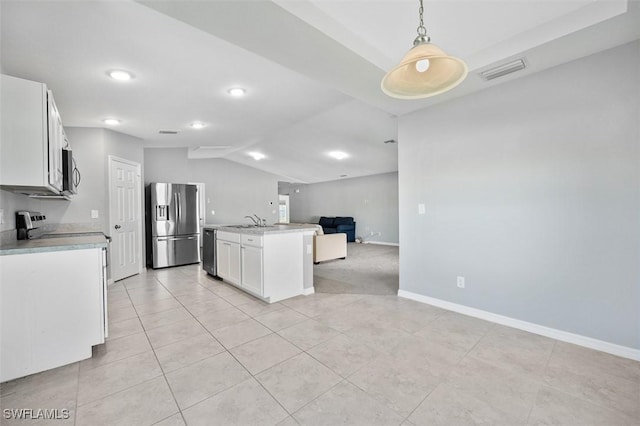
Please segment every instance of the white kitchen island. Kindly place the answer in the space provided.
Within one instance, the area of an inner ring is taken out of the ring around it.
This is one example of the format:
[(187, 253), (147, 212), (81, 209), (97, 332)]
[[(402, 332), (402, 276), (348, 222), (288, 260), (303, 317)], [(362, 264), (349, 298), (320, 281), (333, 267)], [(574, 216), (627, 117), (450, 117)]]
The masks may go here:
[(216, 247), (218, 276), (227, 282), (266, 302), (271, 303), (299, 295), (313, 293), (313, 236), (316, 230), (315, 226), (277, 225), (260, 227), (240, 226), (213, 226), (217, 231)]

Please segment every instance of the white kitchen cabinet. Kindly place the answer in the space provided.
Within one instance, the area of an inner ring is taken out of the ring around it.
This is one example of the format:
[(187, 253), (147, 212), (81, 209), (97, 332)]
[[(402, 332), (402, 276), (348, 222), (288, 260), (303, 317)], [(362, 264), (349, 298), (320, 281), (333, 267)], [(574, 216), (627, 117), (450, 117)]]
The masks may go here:
[(216, 241), (218, 276), (231, 283), (237, 285), (241, 285), (241, 259), (239, 239), (239, 235), (231, 233), (218, 232)]
[(259, 247), (243, 244), (241, 248), (241, 286), (243, 289), (256, 295), (263, 296), (263, 251), (262, 247)]
[(0, 382), (13, 379), (75, 362), (92, 356), (92, 346), (104, 343), (107, 332), (106, 302), (105, 251), (102, 247), (85, 249), (39, 252), (0, 256)]
[(54, 100), (51, 91), (48, 91), (47, 105), (48, 109), (48, 133), (49, 137), (48, 144), (48, 159), (49, 183), (59, 191), (63, 190), (62, 150), (64, 147), (68, 147), (68, 141), (62, 124), (62, 120)]
[(62, 190), (62, 148), (68, 145), (61, 118), (52, 95), (44, 84), (1, 74), (0, 87), (0, 106), (2, 113), (2, 119), (0, 127), (0, 186), (4, 189), (31, 195), (59, 195)]
[[(260, 234), (255, 233), (245, 234), (218, 230), (217, 235), (218, 275), (226, 281), (269, 303), (304, 294), (305, 268), (305, 261), (311, 263), (311, 258), (304, 258), (304, 236), (306, 231), (310, 236), (314, 230), (295, 232), (271, 232), (267, 230)], [(232, 263), (230, 257), (235, 256), (235, 247), (239, 247), (239, 275), (237, 279), (230, 270)]]

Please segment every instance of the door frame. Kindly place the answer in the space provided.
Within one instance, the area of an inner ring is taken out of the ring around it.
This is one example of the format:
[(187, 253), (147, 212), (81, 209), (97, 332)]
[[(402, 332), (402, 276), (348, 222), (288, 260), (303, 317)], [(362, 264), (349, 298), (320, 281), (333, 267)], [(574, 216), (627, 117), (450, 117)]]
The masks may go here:
[[(137, 200), (139, 214), (137, 221), (138, 234), (140, 239), (138, 243), (138, 251), (137, 256), (140, 261), (138, 273), (143, 273), (143, 266), (147, 260), (142, 258), (142, 247), (145, 245), (146, 237), (143, 233), (142, 218), (145, 214), (142, 201), (144, 196), (144, 189), (142, 180), (141, 165), (140, 163), (112, 155), (108, 155), (107, 173), (108, 185), (107, 197), (108, 201), (107, 206), (107, 210), (109, 227), (108, 229), (110, 233), (114, 226), (111, 215), (112, 194), (111, 179), (112, 178), (111, 167), (114, 161), (126, 164), (136, 168), (136, 176), (138, 180), (138, 188), (139, 192), (138, 201)], [(108, 285), (114, 284), (112, 272), (109, 271), (109, 276)], [(111, 255), (111, 250), (109, 250), (109, 258)], [(109, 264), (111, 264), (110, 259), (109, 260)]]
[(290, 195), (288, 194), (279, 194), (278, 197), (278, 221), (280, 224), (280, 213), (279, 208), (280, 210), (281, 201), (284, 201), (284, 203), (286, 207), (286, 216), (284, 224), (285, 223), (290, 223)]

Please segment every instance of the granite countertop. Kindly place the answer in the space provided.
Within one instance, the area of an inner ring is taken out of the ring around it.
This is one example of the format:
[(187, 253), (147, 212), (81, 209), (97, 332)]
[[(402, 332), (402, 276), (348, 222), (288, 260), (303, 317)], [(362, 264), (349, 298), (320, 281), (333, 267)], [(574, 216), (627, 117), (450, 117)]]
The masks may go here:
[(70, 236), (69, 234), (61, 234), (65, 236), (43, 238), (28, 240), (21, 240), (0, 246), (0, 256), (8, 255), (36, 253), (71, 250), (77, 250), (95, 248), (106, 248), (108, 243), (106, 238), (103, 234), (89, 233)]
[(318, 225), (310, 224), (280, 224), (276, 225), (269, 225), (264, 227), (260, 227), (247, 225), (205, 225), (204, 228), (221, 230), (222, 231), (236, 233), (257, 235), (278, 234), (286, 233), (307, 232), (312, 232), (317, 230)]

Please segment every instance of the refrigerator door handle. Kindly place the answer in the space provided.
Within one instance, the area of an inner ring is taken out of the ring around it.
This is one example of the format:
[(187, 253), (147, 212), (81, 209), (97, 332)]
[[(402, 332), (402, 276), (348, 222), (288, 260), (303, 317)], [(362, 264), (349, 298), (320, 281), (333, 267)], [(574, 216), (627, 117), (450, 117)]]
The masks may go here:
[(176, 223), (179, 222), (180, 215), (179, 212), (179, 207), (178, 192), (174, 193), (175, 214), (176, 216)]
[(174, 241), (189, 240), (193, 240), (197, 238), (194, 236), (190, 236), (188, 237), (170, 237), (158, 238), (158, 241)]

